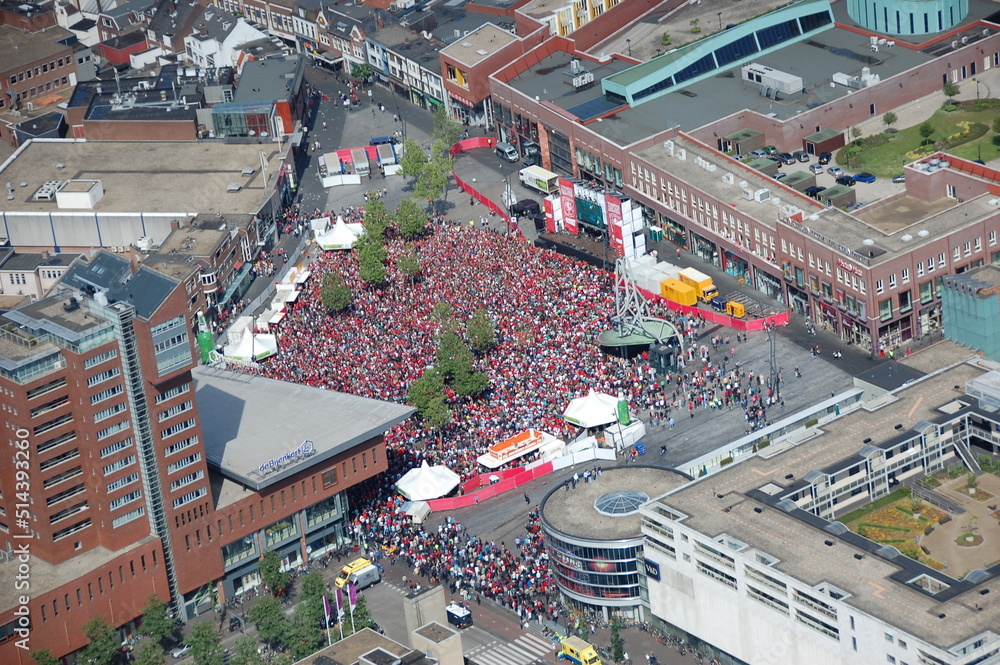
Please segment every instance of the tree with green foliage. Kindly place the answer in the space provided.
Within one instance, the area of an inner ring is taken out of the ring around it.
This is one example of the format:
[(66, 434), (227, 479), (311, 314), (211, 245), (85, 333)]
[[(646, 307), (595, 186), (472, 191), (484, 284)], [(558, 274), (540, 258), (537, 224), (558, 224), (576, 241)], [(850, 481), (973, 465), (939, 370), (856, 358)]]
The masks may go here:
[(468, 322), (466, 333), (471, 345), (472, 349), (478, 353), (485, 353), (492, 349), (496, 342), (496, 336), (495, 327), (486, 310), (480, 307), (473, 315)]
[(407, 396), (407, 402), (417, 408), (420, 413), (421, 417), (425, 417), (425, 411), (436, 398), (444, 399), (445, 383), (443, 375), (434, 365), (425, 369), (417, 379), (411, 383)]
[(918, 130), (922, 138), (922, 144), (925, 145), (930, 143), (930, 138), (936, 130), (933, 125), (930, 121), (926, 121), (919, 126)]
[(851, 130), (851, 135), (854, 140), (856, 140), (860, 138), (862, 134), (862, 130), (861, 129), (857, 127), (853, 127)]
[(445, 377), (446, 381), (454, 377), (458, 372), (471, 370), (473, 366), (473, 355), (458, 333), (447, 329), (439, 335), (435, 365)]
[(353, 633), (371, 626), (373, 622), (364, 597), (359, 597), (357, 604), (352, 613), (348, 608), (345, 612), (345, 634), (347, 631), (347, 626), (351, 627), (349, 632)]
[(373, 75), (373, 69), (368, 63), (356, 63), (352, 65), (350, 74), (354, 79), (365, 80), (369, 78)]
[(412, 244), (408, 243), (404, 246), (404, 250), (400, 255), (396, 262), (396, 266), (399, 271), (409, 279), (411, 285), (415, 282), (416, 278), (420, 273), (422, 269), (419, 257), (415, 248)]
[(388, 211), (384, 203), (374, 192), (370, 192), (365, 207), (363, 225), (366, 234), (376, 239), (380, 242), (383, 240), (385, 231), (389, 225)]
[(150, 637), (156, 642), (162, 645), (174, 634), (175, 626), (174, 620), (170, 616), (166, 605), (154, 593), (148, 599), (142, 611), (143, 618), (140, 633)]
[(1000, 134), (1000, 115), (993, 119), (992, 127), (992, 131), (997, 134)]
[(462, 396), (468, 397), (480, 394), (486, 390), (489, 386), (489, 379), (485, 373), (474, 370), (460, 370), (454, 377), (452, 381), (452, 385), (457, 393)]
[(619, 619), (615, 619), (611, 621), (610, 632), (610, 638), (612, 653), (612, 659), (616, 662), (622, 661), (624, 656), (624, 641), (621, 635), (621, 625)]
[(258, 643), (256, 638), (252, 636), (246, 636), (236, 640), (231, 650), (230, 661), (229, 665), (264, 665), (264, 661), (258, 651)]
[(94, 615), (83, 627), (84, 634), (88, 641), (80, 656), (82, 662), (91, 665), (112, 665), (120, 650), (120, 645), (115, 631), (104, 617), (100, 615)]
[(444, 396), (441, 396), (431, 399), (424, 409), (420, 412), (426, 424), (432, 429), (438, 432), (439, 443), (443, 434), (443, 429), (451, 422), (453, 414), (451, 410), (448, 406)]
[(409, 138), (404, 141), (402, 148), (402, 154), (399, 160), (399, 164), (400, 168), (399, 173), (405, 177), (411, 178), (415, 178), (419, 177), (430, 160), (427, 155), (416, 140)]
[(446, 201), (446, 188), (454, 168), (454, 159), (445, 152), (443, 142), (436, 141), (432, 148), (432, 156), (422, 169), (413, 186), (414, 195), (422, 199), (433, 200), (441, 199)]
[(424, 210), (411, 198), (406, 198), (400, 202), (395, 211), (395, 217), (396, 225), (401, 236), (406, 239), (411, 239), (416, 237), (422, 233), (426, 228), (428, 224), (428, 217)]
[(894, 112), (890, 111), (884, 114), (882, 119), (883, 123), (887, 128), (891, 128), (898, 120), (898, 116)]
[(691, 27), (690, 29), (691, 33), (695, 33), (696, 34), (701, 32), (701, 28), (699, 27), (700, 19), (696, 18), (689, 22)]
[(326, 586), (322, 574), (317, 571), (311, 571), (302, 578), (302, 590), (301, 595), (303, 599), (314, 599), (319, 600), (322, 604), (322, 598), (326, 591)]
[(430, 318), (441, 326), (445, 326), (446, 323), (453, 318), (453, 307), (451, 303), (446, 301), (440, 301), (435, 304), (431, 311)]
[(387, 255), (386, 251), (381, 244), (366, 243), (359, 246), (358, 257), (359, 266), (358, 275), (363, 282), (375, 286), (380, 286), (386, 282), (387, 269), (384, 263)]
[(143, 640), (137, 646), (133, 654), (132, 662), (136, 665), (164, 665), (166, 657), (164, 648), (158, 642), (151, 640)]
[(346, 309), (350, 304), (352, 300), (352, 292), (341, 275), (337, 273), (327, 273), (323, 277), (320, 294), (323, 305), (331, 312), (337, 312)]
[(463, 133), (461, 125), (448, 114), (443, 107), (438, 106), (434, 108), (433, 115), (433, 126), (431, 134), (432, 140), (436, 141), (440, 140), (449, 148), (458, 141), (459, 136)]
[(283, 645), (289, 630), (288, 620), (282, 610), (280, 601), (273, 597), (265, 597), (258, 600), (247, 612), (247, 617), (256, 626), (260, 638), (272, 645)]
[(61, 665), (61, 661), (50, 653), (49, 649), (39, 649), (30, 651), (30, 658), (35, 665)]
[(952, 102), (954, 97), (958, 95), (960, 91), (958, 84), (951, 81), (946, 81), (943, 85), (942, 89), (944, 94), (950, 103)]
[(276, 596), (284, 594), (288, 590), (291, 580), (290, 575), (286, 572), (281, 571), (281, 560), (277, 552), (271, 551), (267, 551), (261, 559), (260, 566), (261, 581), (270, 588), (272, 595)]
[(223, 665), (223, 647), (219, 636), (211, 622), (203, 621), (196, 623), (186, 642), (191, 646), (190, 652), (195, 665)]
[(303, 599), (296, 607), (291, 620), (286, 644), (295, 660), (300, 660), (313, 653), (323, 645), (324, 635), (321, 629), (324, 619), (322, 600), (317, 598)]

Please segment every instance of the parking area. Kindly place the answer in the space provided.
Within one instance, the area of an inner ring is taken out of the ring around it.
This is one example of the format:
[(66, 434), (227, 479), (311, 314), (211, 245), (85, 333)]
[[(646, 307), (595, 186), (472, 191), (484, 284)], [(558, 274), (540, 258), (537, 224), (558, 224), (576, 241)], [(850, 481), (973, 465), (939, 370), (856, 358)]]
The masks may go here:
[[(808, 155), (808, 161), (801, 161), (797, 159), (791, 164), (786, 164), (779, 161), (779, 174), (788, 174), (800, 171), (811, 173), (816, 177), (816, 187), (822, 189), (833, 187), (837, 184), (837, 179), (840, 175), (853, 177), (859, 173), (837, 166), (835, 159), (824, 165), (819, 164), (818, 155)], [(874, 182), (865, 182), (858, 180), (849, 185), (855, 190), (859, 206), (888, 198), (904, 191), (905, 183), (895, 183), (889, 178), (876, 178)], [(795, 153), (792, 158), (797, 157), (800, 153)], [(784, 179), (783, 175), (775, 179)], [(807, 191), (807, 195), (811, 195), (811, 191)], [(899, 171), (902, 173), (902, 164)], [(846, 181), (840, 184), (848, 184)]]

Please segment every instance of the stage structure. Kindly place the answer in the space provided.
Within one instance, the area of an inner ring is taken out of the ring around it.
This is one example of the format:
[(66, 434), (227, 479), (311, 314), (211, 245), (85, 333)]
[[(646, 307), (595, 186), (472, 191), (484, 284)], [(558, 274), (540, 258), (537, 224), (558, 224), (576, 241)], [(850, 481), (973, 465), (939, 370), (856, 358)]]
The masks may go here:
[(600, 344), (604, 347), (628, 354), (650, 350), (651, 346), (655, 354), (666, 354), (665, 360), (672, 366), (683, 350), (683, 337), (670, 322), (649, 315), (647, 302), (636, 286), (628, 261), (620, 258), (616, 262), (614, 287), (615, 301), (615, 313), (612, 318), (614, 328), (601, 333), (598, 337)]

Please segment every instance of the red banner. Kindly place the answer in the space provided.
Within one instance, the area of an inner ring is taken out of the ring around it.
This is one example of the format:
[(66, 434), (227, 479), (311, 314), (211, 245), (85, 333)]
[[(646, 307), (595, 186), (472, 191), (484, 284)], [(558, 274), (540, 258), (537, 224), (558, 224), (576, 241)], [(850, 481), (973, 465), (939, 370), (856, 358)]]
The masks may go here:
[(608, 222), (610, 242), (616, 256), (620, 258), (625, 256), (624, 247), (624, 234), (622, 226), (623, 221), (622, 208), (622, 201), (615, 197), (607, 196), (606, 201), (608, 217)]
[(575, 199), (575, 184), (563, 178), (559, 178), (558, 182), (563, 223), (564, 229), (574, 235), (578, 235), (579, 233)]

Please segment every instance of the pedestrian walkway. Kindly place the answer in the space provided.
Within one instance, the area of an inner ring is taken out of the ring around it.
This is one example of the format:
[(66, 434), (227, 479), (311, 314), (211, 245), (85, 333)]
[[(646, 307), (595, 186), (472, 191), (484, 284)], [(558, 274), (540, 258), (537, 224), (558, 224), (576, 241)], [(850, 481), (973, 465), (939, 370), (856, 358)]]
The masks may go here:
[(531, 633), (526, 633), (512, 642), (503, 643), (497, 640), (487, 645), (478, 647), (465, 654), (467, 661), (480, 665), (529, 665), (539, 662), (547, 662), (549, 654), (554, 650), (551, 643)]

